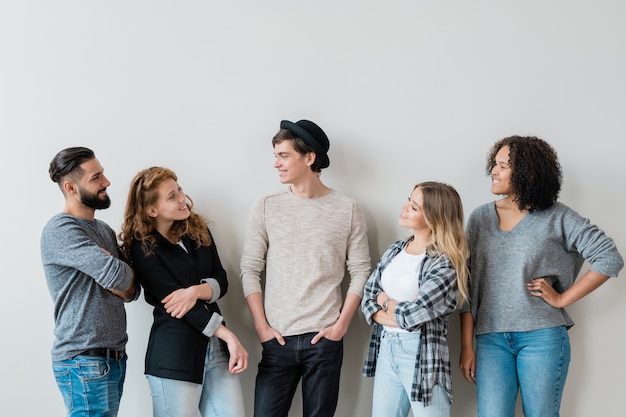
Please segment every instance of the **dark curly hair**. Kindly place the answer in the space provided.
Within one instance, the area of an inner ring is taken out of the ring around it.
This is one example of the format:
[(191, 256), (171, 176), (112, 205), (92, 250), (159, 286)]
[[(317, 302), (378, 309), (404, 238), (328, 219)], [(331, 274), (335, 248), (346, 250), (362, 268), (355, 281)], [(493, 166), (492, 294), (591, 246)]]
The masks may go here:
[(500, 140), (494, 144), (488, 156), (486, 168), (487, 173), (489, 177), (495, 164), (495, 156), (502, 147), (508, 146), (510, 150), (509, 161), (512, 170), (511, 185), (515, 195), (515, 201), (520, 209), (532, 211), (545, 209), (550, 207), (556, 202), (561, 189), (562, 177), (562, 170), (555, 150), (545, 141), (533, 136), (512, 136)]

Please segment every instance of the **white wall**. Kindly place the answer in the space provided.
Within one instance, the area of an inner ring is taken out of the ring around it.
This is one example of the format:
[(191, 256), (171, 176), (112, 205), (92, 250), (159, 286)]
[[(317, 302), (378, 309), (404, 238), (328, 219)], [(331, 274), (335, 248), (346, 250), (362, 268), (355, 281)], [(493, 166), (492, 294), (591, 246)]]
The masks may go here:
[[(491, 198), (488, 179), (483, 175), (486, 152), (497, 139), (513, 134), (533, 134), (549, 140), (559, 152), (565, 175), (561, 200), (603, 227), (626, 253), (624, 133), (626, 129), (626, 3), (617, 0), (497, 2), (475, 1), (171, 1), (1, 0), (0, 5), (0, 131), (4, 187), (0, 216), (3, 235), (0, 268), (3, 292), (0, 304), (0, 414), (7, 416), (62, 416), (63, 406), (50, 369), (49, 351), (52, 340), (52, 308), (39, 259), (39, 235), (47, 219), (64, 207), (61, 194), (46, 175), (49, 161), (60, 148), (79, 145), (94, 148), (111, 182), (112, 207), (98, 216), (119, 230), (129, 181), (138, 170), (157, 163), (174, 169), (200, 212), (214, 220), (213, 229), (232, 287), (222, 304), (229, 325), (240, 335), (251, 354), (251, 367), (241, 377), (250, 413), (256, 364), (260, 350), (238, 281), (240, 255), (248, 212), (255, 198), (281, 187), (274, 169), (270, 141), (281, 119), (309, 118), (319, 123), (331, 137), (330, 168), (323, 173), (325, 183), (360, 200), (368, 221), (372, 260), (376, 261), (388, 244), (407, 233), (396, 225), (400, 206), (418, 180), (450, 181), (462, 195), (467, 213)], [(621, 416), (626, 339), (623, 333), (625, 273), (568, 310), (578, 324), (570, 331), (574, 353), (562, 409), (562, 416)], [(120, 417), (150, 416), (150, 395), (143, 374), (143, 358), (151, 317), (144, 299), (127, 306), (130, 361)], [(370, 415), (372, 381), (359, 375), (370, 332), (359, 314), (348, 332), (338, 417)], [(458, 373), (459, 316), (453, 315), (449, 339), (454, 364), (454, 416), (475, 416), (474, 390)], [(300, 399), (296, 400), (291, 415), (300, 415)]]

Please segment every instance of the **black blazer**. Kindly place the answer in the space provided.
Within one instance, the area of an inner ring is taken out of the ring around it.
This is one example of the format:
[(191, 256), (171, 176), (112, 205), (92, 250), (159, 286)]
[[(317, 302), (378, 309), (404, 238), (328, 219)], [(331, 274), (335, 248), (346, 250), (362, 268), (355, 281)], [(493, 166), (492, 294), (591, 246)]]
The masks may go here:
[(211, 303), (201, 300), (181, 319), (174, 318), (165, 311), (161, 300), (175, 290), (199, 284), (206, 278), (216, 278), (220, 288), (220, 298), (224, 296), (228, 288), (226, 273), (221, 264), (214, 240), (210, 246), (196, 247), (196, 243), (188, 237), (183, 237), (182, 241), (187, 251), (178, 245), (170, 242), (154, 230), (157, 243), (150, 255), (145, 256), (141, 242), (133, 241), (130, 252), (136, 278), (143, 288), (146, 301), (154, 307), (153, 314), (154, 319), (149, 338), (145, 361), (145, 373), (159, 377), (187, 381), (202, 384), (208, 339), (202, 332), (214, 313), (221, 314), (216, 302)]

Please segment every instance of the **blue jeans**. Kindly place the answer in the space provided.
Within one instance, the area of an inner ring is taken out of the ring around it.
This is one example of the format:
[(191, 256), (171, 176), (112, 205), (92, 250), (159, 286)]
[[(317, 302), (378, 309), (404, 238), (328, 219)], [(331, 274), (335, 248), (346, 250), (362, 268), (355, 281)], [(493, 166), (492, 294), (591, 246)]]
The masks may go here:
[(242, 392), (238, 376), (229, 372), (228, 367), (229, 354), (226, 347), (214, 336), (209, 339), (205, 363), (203, 384), (158, 377), (150, 375), (146, 375), (151, 391), (153, 406), (153, 417), (195, 417), (199, 411), (202, 417), (244, 417), (245, 413)]
[(410, 400), (410, 396), (416, 364), (416, 359), (420, 346), (420, 333), (395, 333), (384, 330), (381, 337), (381, 342), (377, 361), (373, 392), (372, 417), (407, 417), (410, 408), (414, 417), (450, 417), (450, 403), (447, 393), (443, 387), (436, 385), (433, 390), (432, 402), (426, 407), (420, 402)]
[(339, 388), (340, 373), (343, 355), (343, 341), (333, 341), (323, 338), (313, 345), (310, 341), (316, 333), (308, 333), (300, 335), (284, 337), (286, 343), (283, 347), (274, 339), (264, 342), (262, 356), (258, 369), (256, 380), (254, 410), (254, 417), (287, 417), (294, 394), (300, 379), (302, 379), (303, 417), (333, 417), (337, 405)]
[(125, 377), (127, 356), (125, 355), (119, 360), (79, 355), (71, 359), (53, 362), (53, 370), (57, 385), (62, 394), (68, 417), (115, 417), (118, 413)]
[(558, 417), (563, 390), (570, 360), (570, 346), (568, 334), (564, 326), (526, 332), (492, 333), (477, 336), (476, 359), (476, 382), (478, 401), (478, 417), (514, 417), (517, 394), (519, 389), (522, 399), (523, 410), (526, 417)]

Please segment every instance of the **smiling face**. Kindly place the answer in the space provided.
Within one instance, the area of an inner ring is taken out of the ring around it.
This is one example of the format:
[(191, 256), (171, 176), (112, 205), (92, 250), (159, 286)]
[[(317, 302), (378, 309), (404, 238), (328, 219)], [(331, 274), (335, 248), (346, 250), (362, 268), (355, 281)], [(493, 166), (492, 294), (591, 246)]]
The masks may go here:
[(182, 189), (174, 179), (168, 178), (160, 183), (158, 187), (158, 199), (155, 206), (148, 210), (149, 216), (155, 218), (156, 222), (156, 228), (161, 232), (168, 229), (172, 225), (174, 221), (188, 219), (190, 212), (187, 202), (187, 198)]
[(280, 182), (284, 184), (292, 184), (296, 185), (308, 178), (312, 174), (311, 165), (314, 162), (315, 158), (313, 153), (301, 154), (294, 149), (291, 140), (284, 140), (274, 146), (274, 150), (275, 158), (274, 167), (278, 170)]
[(425, 218), (423, 208), (423, 191), (419, 188), (414, 189), (411, 195), (405, 203), (403, 204), (401, 213), (399, 219), (399, 225), (416, 231), (430, 229)]
[(80, 167), (84, 174), (76, 184), (76, 188), (81, 204), (95, 210), (108, 208), (111, 202), (106, 190), (110, 183), (102, 171), (104, 171), (98, 160), (94, 158), (81, 164)]
[(511, 183), (512, 169), (509, 158), (510, 150), (509, 146), (504, 145), (497, 153), (494, 159), (491, 174), (492, 181), (491, 186), (491, 192), (496, 195), (512, 195), (513, 191)]

